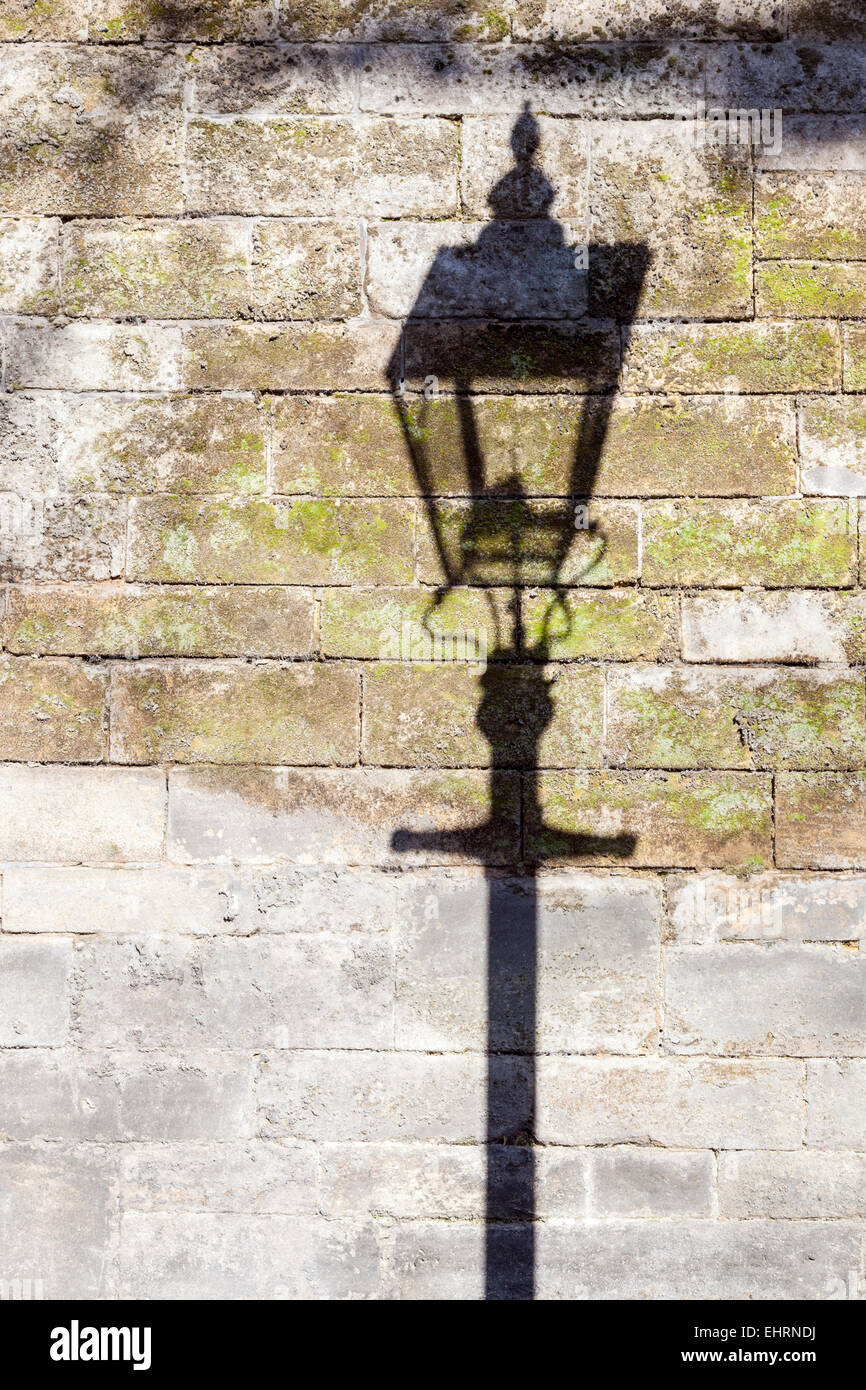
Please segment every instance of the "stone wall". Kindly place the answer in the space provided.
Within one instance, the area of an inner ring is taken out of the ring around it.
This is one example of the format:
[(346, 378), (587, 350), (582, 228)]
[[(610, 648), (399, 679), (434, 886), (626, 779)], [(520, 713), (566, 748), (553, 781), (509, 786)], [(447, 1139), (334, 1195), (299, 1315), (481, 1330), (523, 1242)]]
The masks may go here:
[[(550, 0), (355, 0), (6, 0), (0, 20), (0, 203), (2, 634), (0, 690), (0, 1172), (0, 1279), (42, 1281), (46, 1297), (479, 1298), (493, 1267), (506, 1297), (532, 1221), (535, 1292), (546, 1298), (839, 1298), (859, 1289), (866, 1199), (866, 602), (857, 520), (866, 483), (866, 48), (852, 3)], [(431, 660), (430, 629), (471, 643), (471, 660)]]

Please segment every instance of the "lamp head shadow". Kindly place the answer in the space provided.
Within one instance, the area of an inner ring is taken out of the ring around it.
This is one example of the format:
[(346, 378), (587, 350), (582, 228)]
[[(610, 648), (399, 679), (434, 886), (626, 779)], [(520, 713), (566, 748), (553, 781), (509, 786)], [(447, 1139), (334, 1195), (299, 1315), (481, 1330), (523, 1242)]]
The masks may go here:
[[(607, 541), (603, 526), (586, 505), (593, 492), (618, 379), (619, 325), (632, 323), (649, 259), (647, 248), (636, 244), (575, 246), (565, 226), (550, 215), (557, 194), (537, 160), (543, 133), (528, 106), (516, 120), (509, 139), (514, 163), (487, 196), (493, 215), (470, 244), (459, 238), (438, 250), (408, 317), (401, 346), (388, 364), (388, 376), (443, 581), (431, 598), (427, 622), (452, 590), (466, 585), (486, 593), (494, 621), (495, 643), (482, 679), (477, 724), (489, 744), (491, 768), (537, 769), (540, 741), (553, 716), (551, 685), (542, 665), (549, 659), (553, 624), (563, 636), (570, 622), (566, 587), (599, 581)], [(558, 405), (554, 442), (560, 470), (551, 487), (539, 458), (530, 458), (520, 422), (551, 408), (549, 397)], [(547, 610), (524, 630), (524, 597), (530, 586), (548, 596)], [(634, 839), (619, 837), (608, 847), (615, 858), (631, 853)], [(589, 512), (583, 525), (575, 527), (578, 506)]]

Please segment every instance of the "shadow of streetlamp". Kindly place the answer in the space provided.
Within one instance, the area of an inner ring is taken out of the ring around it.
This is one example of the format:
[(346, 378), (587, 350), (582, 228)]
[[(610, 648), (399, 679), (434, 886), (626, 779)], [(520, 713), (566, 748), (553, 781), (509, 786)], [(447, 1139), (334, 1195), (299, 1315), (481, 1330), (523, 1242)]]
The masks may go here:
[[(407, 445), (446, 582), (432, 598), (427, 623), (450, 589), (468, 584), (486, 590), (494, 614), (495, 644), (481, 680), (482, 696), (475, 719), (490, 748), (490, 818), (486, 826), (447, 832), (395, 831), (392, 842), (395, 850), (467, 855), (477, 837), (478, 852), (503, 811), (516, 770), (522, 783), (523, 861), (510, 881), (485, 864), (488, 885), (486, 1211), (486, 1298), (534, 1298), (535, 1230), (536, 995), (538, 918), (537, 875), (541, 863), (599, 855), (613, 861), (627, 858), (635, 847), (635, 837), (568, 833), (545, 825), (538, 785), (539, 744), (555, 713), (545, 663), (550, 659), (552, 626), (570, 622), (561, 586), (575, 538), (575, 521), (592, 492), (611, 412), (610, 338), (585, 318), (588, 278), (596, 267), (621, 325), (632, 322), (650, 255), (642, 244), (572, 248), (549, 212), (555, 193), (535, 159), (539, 140), (535, 118), (526, 109), (511, 133), (514, 166), (488, 196), (494, 217), (470, 248), (443, 248), (435, 258), (406, 326), (420, 323), (434, 307), (462, 299), (443, 332), (428, 333), (416, 353), (415, 375), (451, 386), (449, 403), (406, 396), (401, 356), (395, 353), (388, 370)], [(559, 391), (580, 390), (583, 403), (572, 451), (570, 472), (557, 498), (540, 500), (528, 492), (516, 467), (504, 471), (483, 452), (473, 392), (490, 373), (491, 357), (524, 388), (528, 379), (556, 377)], [(606, 547), (605, 535), (586, 515), (590, 551), (581, 570), (568, 569), (567, 584), (575, 584), (598, 564)], [(551, 595), (541, 622), (526, 634), (522, 598), (528, 586), (543, 586)], [(502, 625), (495, 611), (494, 589), (507, 589), (509, 622)], [(452, 433), (445, 476), (440, 466), (443, 420)], [(460, 457), (464, 471), (455, 488), (452, 459)], [(457, 318), (480, 308), (484, 321)]]

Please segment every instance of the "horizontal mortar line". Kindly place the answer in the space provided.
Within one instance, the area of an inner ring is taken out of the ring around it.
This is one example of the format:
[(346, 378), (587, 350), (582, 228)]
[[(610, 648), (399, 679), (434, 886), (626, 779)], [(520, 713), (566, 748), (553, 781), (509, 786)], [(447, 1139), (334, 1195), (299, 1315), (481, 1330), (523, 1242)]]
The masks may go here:
[[(557, 54), (575, 50), (673, 48), (707, 47), (748, 51), (758, 45), (764, 50), (805, 43), (797, 32), (773, 30), (769, 35), (760, 26), (751, 37), (728, 33), (715, 36), (698, 34), (677, 37), (662, 33), (655, 37), (643, 35), (620, 38), (597, 37), (547, 38), (513, 34), (494, 40), (477, 36), (466, 39), (423, 36), (406, 38), (313, 36), (290, 38), (249, 35), (238, 37), (147, 37), (90, 37), (83, 39), (24, 38), (4, 40), (0, 48), (31, 50), (38, 47), (128, 51), (134, 49), (178, 51), (195, 48), (258, 48), (360, 50), (372, 48), (399, 51), (414, 47), (465, 49), (480, 55), (509, 53), (513, 49), (533, 47)], [(810, 50), (833, 49), (856, 46), (857, 41), (851, 37), (808, 41)]]
[[(249, 35), (238, 37), (158, 37), (128, 38), (107, 36), (82, 39), (23, 38), (3, 40), (0, 48), (19, 48), (54, 47), (127, 50), (132, 46), (155, 49), (263, 47), (316, 50), (320, 48), (349, 49), (383, 48), (398, 51), (413, 47), (439, 47), (463, 49), (482, 55), (507, 53), (514, 47), (532, 47), (567, 53), (576, 47), (596, 51), (602, 48), (663, 48), (701, 46), (750, 50), (759, 44), (763, 49), (805, 42), (796, 32), (784, 35), (775, 29), (769, 37), (760, 25), (751, 37), (723, 32), (717, 36), (699, 35), (678, 36), (662, 33), (657, 36), (545, 38), (511, 34), (495, 40), (477, 36), (465, 38), (408, 37), (404, 38), (355, 36), (344, 38), (325, 35), (294, 38)], [(855, 38), (832, 38), (809, 42), (809, 50), (857, 46)]]
[[(587, 395), (623, 402), (644, 400), (648, 395), (673, 401), (688, 400), (695, 394), (702, 400), (747, 402), (759, 394), (761, 399), (776, 399), (780, 405), (807, 407), (830, 399), (838, 401), (857, 395), (866, 396), (866, 391), (844, 393), (808, 388), (785, 392), (744, 393), (671, 391), (631, 392), (611, 387), (586, 392), (497, 390), (487, 387), (473, 392), (440, 390), (437, 400), (449, 402), (467, 399), (491, 402), (533, 400), (542, 395), (552, 396), (558, 401), (565, 399), (583, 402)], [(32, 386), (0, 391), (0, 401), (29, 400), (31, 396), (78, 400), (114, 400), (118, 404), (139, 404), (164, 401), (181, 403), (193, 393), (198, 399), (236, 401), (246, 404), (265, 404), (269, 397), (280, 398), (287, 393), (285, 388), (259, 390), (251, 387), (221, 388), (144, 387), (139, 390), (127, 388), (77, 388)], [(349, 398), (369, 395), (371, 391), (338, 387), (332, 388), (311, 387), (302, 389), (304, 394), (317, 399), (329, 399), (335, 395)], [(399, 401), (422, 405), (428, 402), (421, 389), (407, 387)], [(374, 391), (382, 402), (395, 399), (384, 378), (383, 384)], [(128, 327), (141, 326), (137, 321), (129, 320)], [(270, 420), (270, 413), (263, 409), (263, 419)]]
[[(831, 330), (836, 324), (860, 323), (861, 319), (846, 319), (826, 313), (805, 318), (767, 317), (727, 317), (709, 318), (705, 315), (672, 314), (637, 320), (622, 320), (614, 316), (518, 314), (504, 318), (478, 312), (436, 315), (407, 314), (376, 317), (360, 315), (344, 319), (317, 318), (291, 319), (238, 318), (214, 315), (195, 319), (156, 315), (142, 320), (140, 315), (95, 315), (86, 321), (111, 326), (143, 326), (215, 328), (253, 326), (265, 332), (282, 328), (288, 323), (314, 326), (342, 322), (361, 333), (365, 328), (403, 325), (408, 332), (443, 324), (455, 329), (469, 327), (493, 329), (503, 333), (523, 327), (540, 327), (552, 330), (563, 327), (614, 334), (619, 330), (624, 336), (626, 349), (632, 334), (639, 342), (646, 334), (634, 331), (635, 327), (661, 332), (693, 327), (722, 328), (727, 327), (784, 328), (806, 323)], [(43, 327), (60, 332), (49, 315), (29, 314), (3, 311), (0, 320), (10, 327)], [(717, 389), (716, 394), (732, 394)], [(400, 219), (400, 225), (405, 227), (407, 221)]]
[[(452, 1059), (497, 1058), (526, 1061), (542, 1058), (550, 1060), (588, 1060), (598, 1062), (627, 1062), (639, 1066), (648, 1062), (715, 1063), (720, 1067), (731, 1062), (760, 1064), (810, 1061), (819, 1062), (864, 1060), (865, 1053), (763, 1053), (617, 1052), (601, 1049), (596, 1051), (526, 1050), (491, 1051), (482, 1048), (440, 1049), (407, 1046), (387, 1048), (364, 1045), (353, 1047), (342, 1044), (332, 1047), (320, 1043), (282, 1048), (274, 1044), (259, 1042), (244, 1047), (199, 1047), (195, 1042), (184, 1059), (194, 1063), (198, 1056), (242, 1057), (257, 1060), (304, 1056), (319, 1056), (325, 1059), (338, 1055), (347, 1058), (360, 1056)], [(62, 1056), (74, 1060), (121, 1057), (126, 1060), (160, 1057), (177, 1060), (174, 1054), (175, 1042), (144, 1047), (127, 1041), (112, 1045), (99, 1044), (91, 1046), (70, 1040), (56, 1045), (5, 1044), (0, 1050), (0, 1060), (6, 1054), (20, 1055), (31, 1053), (37, 1058)]]

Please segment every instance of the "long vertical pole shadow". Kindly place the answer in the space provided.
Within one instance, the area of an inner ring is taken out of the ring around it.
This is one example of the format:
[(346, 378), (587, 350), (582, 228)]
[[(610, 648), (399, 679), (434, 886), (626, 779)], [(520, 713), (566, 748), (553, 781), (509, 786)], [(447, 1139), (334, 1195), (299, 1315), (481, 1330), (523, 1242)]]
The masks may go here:
[[(535, 1294), (536, 1175), (535, 1170), (538, 940), (539, 929), (538, 870), (543, 863), (597, 856), (616, 861), (632, 854), (634, 837), (575, 834), (545, 825), (539, 786), (540, 742), (555, 712), (544, 665), (550, 658), (553, 614), (568, 622), (561, 588), (564, 567), (575, 538), (575, 502), (591, 497), (608, 427), (614, 387), (596, 328), (550, 298), (550, 282), (573, 306), (575, 279), (582, 275), (560, 227), (548, 214), (554, 191), (535, 162), (539, 129), (528, 110), (516, 123), (511, 140), (516, 165), (489, 194), (494, 217), (468, 252), (444, 249), (435, 257), (406, 329), (420, 329), (412, 376), (435, 377), (453, 383), (452, 403), (412, 402), (403, 394), (403, 362), (397, 355), (388, 366), (405, 438), (447, 583), (433, 599), (430, 616), (449, 590), (460, 584), (507, 588), (509, 616), (487, 661), (476, 722), (490, 748), (490, 810), (486, 824), (446, 832), (397, 830), (391, 840), (396, 850), (479, 858), (485, 866), (488, 905), (487, 1010), (486, 1239), (485, 1298), (529, 1301)], [(472, 392), (490, 371), (491, 359), (518, 362), (525, 379), (528, 363), (536, 362), (539, 376), (582, 380), (584, 395), (568, 478), (555, 501), (529, 498), (516, 469), (493, 476), (480, 441)], [(598, 275), (598, 301), (622, 326), (632, 323), (649, 258), (645, 246), (588, 246), (589, 273)], [(455, 275), (470, 276), (474, 267), (488, 278), (498, 272), (502, 305), (486, 303), (483, 324), (451, 318), (443, 335), (441, 320), (432, 325), (429, 308), (452, 298)], [(453, 472), (438, 478), (437, 430), (428, 427), (437, 409), (453, 431), (464, 465), (463, 504), (454, 501)], [(512, 824), (514, 779), (520, 780), (520, 862), (507, 872), (492, 865), (490, 850)], [(548, 612), (527, 641), (522, 596), (530, 584), (551, 590)], [(603, 534), (591, 524), (592, 549), (584, 573), (597, 564), (606, 546)], [(494, 340), (506, 324), (516, 334), (505, 354)], [(535, 260), (539, 245), (547, 247), (541, 274)], [(529, 354), (521, 349), (520, 334), (535, 344)], [(583, 576), (571, 569), (565, 578), (572, 585)], [(515, 323), (515, 305), (526, 325)]]

